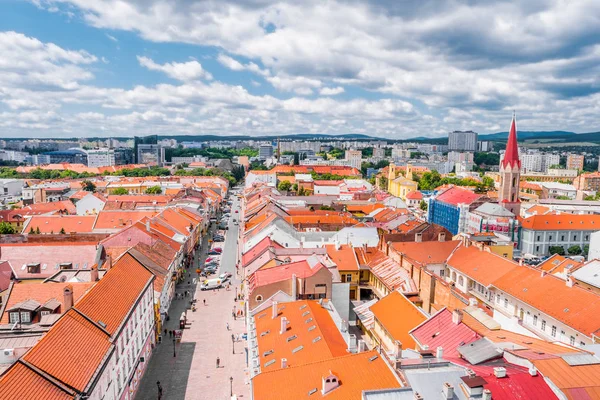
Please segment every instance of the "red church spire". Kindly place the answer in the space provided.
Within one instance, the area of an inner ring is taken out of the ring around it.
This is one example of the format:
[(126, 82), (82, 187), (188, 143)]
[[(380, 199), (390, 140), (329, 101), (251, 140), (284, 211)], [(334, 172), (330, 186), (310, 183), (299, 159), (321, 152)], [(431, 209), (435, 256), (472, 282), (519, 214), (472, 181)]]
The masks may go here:
[(521, 164), (519, 157), (517, 138), (516, 117), (513, 113), (513, 117), (508, 138), (506, 149), (502, 163), (502, 166), (505, 167), (509, 165), (511, 166), (517, 165), (520, 170)]

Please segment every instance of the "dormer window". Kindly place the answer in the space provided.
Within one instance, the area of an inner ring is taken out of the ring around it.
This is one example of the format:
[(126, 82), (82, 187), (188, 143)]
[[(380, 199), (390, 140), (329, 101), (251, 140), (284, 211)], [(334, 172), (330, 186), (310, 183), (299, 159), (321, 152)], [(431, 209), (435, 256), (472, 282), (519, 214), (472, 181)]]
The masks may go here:
[(325, 395), (330, 392), (339, 387), (340, 383), (337, 376), (335, 374), (330, 371), (330, 375), (326, 376), (322, 378), (322, 395)]
[(37, 264), (28, 264), (27, 267), (27, 272), (31, 274), (39, 274), (41, 270), (40, 265), (40, 263), (35, 263)]

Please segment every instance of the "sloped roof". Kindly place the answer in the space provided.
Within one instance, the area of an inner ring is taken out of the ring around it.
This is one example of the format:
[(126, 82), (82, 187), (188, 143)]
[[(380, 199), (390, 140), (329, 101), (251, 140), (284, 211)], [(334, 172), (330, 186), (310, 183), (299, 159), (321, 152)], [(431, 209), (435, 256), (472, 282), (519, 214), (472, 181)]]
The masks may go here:
[(600, 230), (600, 215), (595, 214), (591, 215), (567, 214), (548, 214), (544, 215), (534, 215), (528, 218), (522, 220), (521, 225), (523, 229), (542, 230)]
[(103, 210), (98, 213), (97, 219), (94, 225), (94, 230), (99, 231), (110, 231), (119, 230), (125, 227), (132, 225), (146, 217), (153, 217), (158, 212), (154, 211), (145, 211), (137, 210), (125, 211), (121, 210), (117, 211), (107, 210)]
[[(542, 276), (538, 270), (524, 266), (513, 269), (503, 276), (494, 281), (493, 285), (525, 303), (549, 315), (559, 321), (588, 336), (600, 328), (600, 295), (582, 288), (577, 285), (569, 288), (564, 281), (550, 274)], [(550, 295), (552, 300), (548, 301)]]
[(152, 273), (145, 268), (129, 253), (122, 256), (96, 285), (94, 289), (81, 298), (75, 307), (95, 322), (102, 321), (106, 326), (106, 331), (113, 335), (124, 320), (143, 291), (153, 277)]
[(67, 393), (66, 389), (62, 389), (43, 377), (32, 369), (18, 360), (5, 374), (0, 377), (0, 397), (4, 400), (44, 399), (61, 400), (66, 400), (73, 399), (75, 395)]
[(351, 246), (347, 245), (340, 245), (338, 249), (335, 245), (326, 245), (327, 253), (329, 257), (337, 266), (339, 271), (358, 271), (359, 267), (356, 256), (354, 250)]
[(482, 196), (471, 191), (460, 187), (455, 186), (448, 189), (441, 194), (436, 197), (436, 200), (449, 204), (455, 205), (462, 204), (471, 204)]
[(394, 340), (399, 340), (402, 344), (402, 348), (415, 348), (415, 342), (408, 332), (426, 320), (427, 316), (409, 300), (398, 291), (394, 291), (370, 307), (377, 321), (379, 321)]
[(511, 271), (519, 267), (519, 265), (505, 258), (485, 250), (472, 246), (459, 246), (447, 260), (447, 265), (466, 275), (481, 284), (487, 286), (493, 284), (497, 280)]
[[(305, 398), (326, 398), (330, 400), (362, 400), (364, 391), (382, 389), (399, 388), (400, 384), (383, 359), (374, 351), (368, 351), (314, 362), (298, 366), (262, 373), (253, 378), (253, 392), (254, 398), (264, 400), (278, 400), (282, 398), (296, 399)], [(323, 378), (334, 373), (340, 382), (340, 386), (324, 396), (320, 393)], [(313, 389), (317, 391), (311, 397), (310, 393)]]
[(444, 263), (449, 257), (455, 249), (459, 246), (461, 242), (457, 240), (455, 240), (441, 242), (437, 241), (425, 242), (396, 242), (392, 243), (392, 246), (397, 252), (402, 253), (411, 260), (423, 265)]
[(40, 233), (47, 234), (51, 233), (58, 234), (62, 229), (66, 233), (89, 233), (93, 232), (93, 228), (96, 217), (95, 215), (88, 216), (68, 215), (53, 215), (45, 216), (40, 215), (36, 216), (32, 216), (29, 220), (28, 223), (24, 225), (23, 233), (27, 233), (33, 228), (36, 232), (39, 227)]
[(83, 391), (87, 386), (99, 367), (112, 345), (108, 336), (76, 311), (72, 309), (66, 313), (30, 351), (22, 359), (79, 391)]
[(600, 399), (600, 364), (570, 366), (563, 358), (553, 358), (551, 359), (535, 360), (534, 365), (538, 370), (546, 379), (550, 379), (566, 396), (570, 400), (595, 400)]

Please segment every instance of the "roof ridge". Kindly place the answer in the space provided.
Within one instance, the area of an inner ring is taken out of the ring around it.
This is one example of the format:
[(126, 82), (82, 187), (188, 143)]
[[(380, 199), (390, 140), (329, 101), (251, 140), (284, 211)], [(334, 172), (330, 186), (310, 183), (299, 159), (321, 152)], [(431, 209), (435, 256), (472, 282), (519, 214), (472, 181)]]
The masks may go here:
[(76, 396), (77, 391), (73, 389), (68, 385), (61, 381), (55, 377), (23, 359), (22, 357), (16, 361), (11, 368), (18, 363), (29, 369), (53, 385), (66, 393), (71, 396)]

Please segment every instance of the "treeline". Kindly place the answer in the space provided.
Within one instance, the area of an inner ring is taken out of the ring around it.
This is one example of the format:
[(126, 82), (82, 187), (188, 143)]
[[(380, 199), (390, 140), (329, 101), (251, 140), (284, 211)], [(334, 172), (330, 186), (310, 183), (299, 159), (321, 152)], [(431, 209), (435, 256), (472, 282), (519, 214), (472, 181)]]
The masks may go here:
[(483, 177), (481, 182), (471, 178), (443, 177), (435, 170), (430, 172), (426, 172), (421, 175), (414, 174), (413, 178), (418, 184), (419, 190), (433, 190), (438, 187), (443, 185), (452, 184), (458, 186), (466, 186), (475, 187), (477, 192), (483, 193), (490, 190), (494, 190), (494, 182), (492, 178), (485, 176)]
[(236, 149), (226, 148), (223, 149), (219, 148), (207, 148), (203, 149), (195, 148), (184, 148), (180, 146), (176, 148), (169, 148), (165, 149), (165, 160), (171, 162), (173, 157), (189, 157), (198, 156), (207, 157), (213, 159), (231, 159), (236, 156), (243, 156), (254, 157), (258, 156), (258, 150), (251, 148)]

